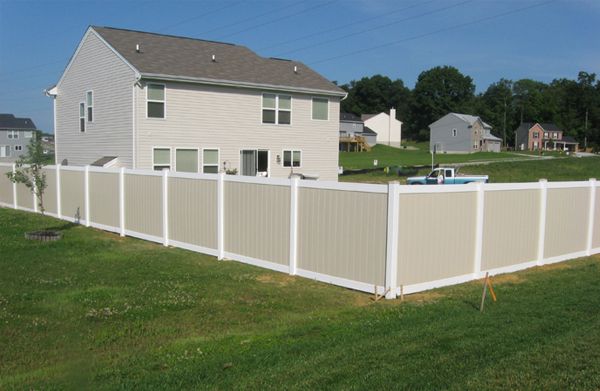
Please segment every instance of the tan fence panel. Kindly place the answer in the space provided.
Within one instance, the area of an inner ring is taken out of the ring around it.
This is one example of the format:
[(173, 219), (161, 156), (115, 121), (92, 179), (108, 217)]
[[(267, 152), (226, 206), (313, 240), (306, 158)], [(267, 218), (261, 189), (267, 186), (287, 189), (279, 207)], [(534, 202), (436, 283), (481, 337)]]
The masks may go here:
[(33, 194), (32, 196), (31, 190), (22, 184), (18, 183), (17, 186), (17, 206), (23, 208), (34, 209)]
[(60, 175), (61, 197), (61, 215), (77, 220), (82, 220), (86, 218), (85, 213), (85, 176), (83, 171), (72, 171), (64, 169), (61, 169)]
[(162, 219), (163, 210), (162, 189), (162, 177), (158, 176), (153, 176), (130, 174), (125, 174), (125, 228), (128, 230), (148, 235), (159, 237), (163, 236)]
[(472, 273), (474, 266), (476, 219), (476, 192), (466, 192), (450, 193), (400, 194), (400, 221), (398, 249), (398, 284), (407, 285), (428, 282)]
[(212, 249), (217, 249), (217, 181), (179, 178), (169, 178), (169, 192), (168, 196), (169, 210), (169, 239)]
[(6, 175), (6, 173), (11, 172), (13, 168), (4, 166), (0, 166), (0, 202), (7, 203), (5, 204), (13, 205), (14, 202), (13, 197), (13, 185)]
[(120, 227), (119, 217), (120, 213), (119, 208), (119, 173), (107, 173), (89, 172), (89, 180), (90, 220), (94, 223), (116, 228)]
[(596, 189), (595, 206), (594, 225), (593, 229), (592, 246), (593, 249), (597, 249), (600, 248), (600, 189), (598, 186)]
[(290, 211), (290, 187), (234, 182), (224, 182), (224, 233), (225, 251), (262, 260), (285, 265), (289, 263)]
[(298, 200), (298, 268), (313, 272), (379, 286), (384, 285), (385, 272), (387, 219), (387, 194), (307, 188), (299, 188)]
[(589, 213), (589, 198), (590, 192), (589, 187), (582, 187), (580, 188), (570, 188), (548, 189), (547, 199), (544, 258), (549, 258), (586, 250), (587, 242), (587, 232)]
[(537, 260), (537, 250), (539, 233), (540, 205), (540, 190), (507, 190), (505, 191), (486, 191), (484, 202), (484, 221), (482, 255), (482, 270), (488, 270)]
[(44, 207), (46, 212), (56, 214), (57, 212), (57, 198), (56, 175), (56, 169), (43, 169), (46, 176), (46, 188), (43, 195), (43, 199)]

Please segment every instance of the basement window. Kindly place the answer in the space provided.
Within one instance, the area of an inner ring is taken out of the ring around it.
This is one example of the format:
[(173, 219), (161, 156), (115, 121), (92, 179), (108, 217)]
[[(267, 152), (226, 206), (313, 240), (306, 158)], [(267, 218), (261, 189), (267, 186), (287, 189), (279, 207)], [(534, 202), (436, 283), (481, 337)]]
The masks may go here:
[(161, 84), (147, 84), (147, 118), (165, 118), (165, 85)]

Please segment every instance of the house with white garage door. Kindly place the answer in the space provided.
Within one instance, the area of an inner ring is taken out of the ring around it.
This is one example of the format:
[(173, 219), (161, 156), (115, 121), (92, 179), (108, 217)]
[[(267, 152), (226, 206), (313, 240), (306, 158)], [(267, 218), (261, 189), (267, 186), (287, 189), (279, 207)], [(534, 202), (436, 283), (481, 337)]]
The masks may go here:
[(234, 44), (106, 27), (90, 26), (85, 34), (57, 84), (45, 92), (54, 99), (56, 162), (69, 165), (91, 165), (208, 173), (225, 172), (253, 176), (289, 177), (292, 173), (325, 180), (337, 180), (339, 120), (339, 103), (347, 93), (301, 62), (261, 57), (246, 47)]

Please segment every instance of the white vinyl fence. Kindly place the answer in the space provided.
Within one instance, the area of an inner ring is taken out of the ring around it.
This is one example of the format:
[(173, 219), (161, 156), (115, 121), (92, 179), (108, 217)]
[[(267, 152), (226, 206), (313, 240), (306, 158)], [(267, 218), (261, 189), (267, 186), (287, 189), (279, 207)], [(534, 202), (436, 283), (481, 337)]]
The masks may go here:
[[(480, 278), (487, 272), (493, 275), (589, 255), (600, 252), (600, 194), (596, 180), (574, 182), (487, 184), (417, 186), (360, 184), (203, 174), (61, 166), (46, 167), (48, 188), (45, 193), (45, 207), (49, 215), (110, 231), (216, 256), (362, 291), (384, 293), (389, 298)], [(33, 196), (25, 186), (12, 184), (4, 175), (15, 167), (11, 165), (0, 164), (0, 206), (37, 212), (38, 207)]]

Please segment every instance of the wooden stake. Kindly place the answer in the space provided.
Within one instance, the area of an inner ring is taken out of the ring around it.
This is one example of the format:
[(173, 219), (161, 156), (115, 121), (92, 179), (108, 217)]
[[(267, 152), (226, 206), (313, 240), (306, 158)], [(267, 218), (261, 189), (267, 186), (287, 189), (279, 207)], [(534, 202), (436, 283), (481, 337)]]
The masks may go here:
[(403, 285), (400, 285), (400, 295), (401, 301), (405, 301), (404, 300)]
[(483, 285), (483, 289), (480, 307), (480, 312), (483, 312), (485, 299), (486, 295), (487, 285), (489, 274), (489, 272), (486, 272), (486, 274)]
[(496, 302), (497, 299), (492, 285), (491, 278), (488, 277), (487, 280), (487, 285), (489, 288), (491, 296), (494, 302)]

